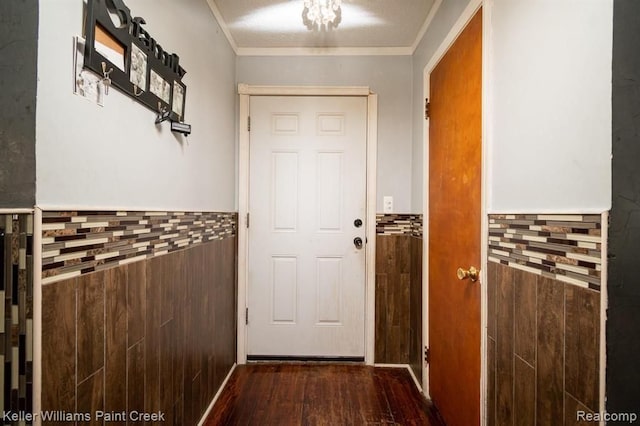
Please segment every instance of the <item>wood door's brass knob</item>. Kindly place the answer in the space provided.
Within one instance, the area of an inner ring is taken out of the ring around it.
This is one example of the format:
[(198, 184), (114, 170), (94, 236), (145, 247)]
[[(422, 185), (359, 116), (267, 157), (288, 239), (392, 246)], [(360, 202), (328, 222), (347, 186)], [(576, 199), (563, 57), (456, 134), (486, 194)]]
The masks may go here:
[(457, 276), (459, 280), (463, 280), (468, 278), (473, 282), (477, 281), (479, 274), (479, 270), (472, 266), (468, 269), (470, 270), (465, 270), (461, 268), (458, 268), (457, 272)]

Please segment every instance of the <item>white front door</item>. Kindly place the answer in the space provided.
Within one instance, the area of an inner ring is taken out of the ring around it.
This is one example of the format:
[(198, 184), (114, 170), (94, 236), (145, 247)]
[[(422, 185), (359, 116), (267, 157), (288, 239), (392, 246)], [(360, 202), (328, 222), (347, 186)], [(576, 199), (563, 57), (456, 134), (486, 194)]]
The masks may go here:
[(364, 357), (365, 258), (364, 246), (358, 248), (353, 239), (365, 240), (367, 97), (303, 97), (251, 96), (250, 101), (250, 191), (249, 204), (248, 353), (249, 357)]

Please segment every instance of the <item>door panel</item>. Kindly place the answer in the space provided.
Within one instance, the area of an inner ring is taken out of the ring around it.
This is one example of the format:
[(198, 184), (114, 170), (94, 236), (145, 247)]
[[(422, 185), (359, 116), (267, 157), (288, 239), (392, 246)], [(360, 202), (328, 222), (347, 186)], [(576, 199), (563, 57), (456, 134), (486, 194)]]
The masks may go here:
[(339, 258), (317, 258), (317, 278), (316, 282), (317, 304), (317, 309), (316, 324), (332, 324), (339, 325), (341, 322), (341, 307), (342, 281), (342, 267), (343, 259)]
[(481, 12), (479, 10), (430, 75), (429, 162), (429, 345), (430, 349), (429, 386), (431, 397), (449, 426), (478, 425), (480, 420), (480, 283), (469, 280), (457, 280), (456, 269), (480, 266), (481, 208), (481, 91), (482, 23)]
[(273, 256), (272, 258), (273, 274), (270, 280), (272, 299), (272, 306), (271, 323), (276, 324), (294, 324), (296, 320), (297, 304), (297, 257)]
[(355, 228), (354, 219), (365, 219), (366, 173), (367, 99), (363, 97), (252, 97), (250, 103), (251, 126), (250, 139), (250, 185), (249, 272), (248, 303), (249, 309), (248, 356), (364, 357), (365, 251), (354, 246), (354, 237), (365, 239), (365, 226)]
[(295, 231), (297, 227), (298, 185), (298, 153), (292, 152), (272, 152), (272, 188), (273, 198), (271, 201), (273, 208), (272, 214), (274, 223), (273, 228), (275, 232), (280, 232)]
[(343, 153), (331, 152), (323, 152), (317, 154), (318, 216), (318, 231), (341, 231), (342, 222), (341, 217), (342, 211), (341, 207), (342, 189), (345, 183), (343, 180), (342, 165)]

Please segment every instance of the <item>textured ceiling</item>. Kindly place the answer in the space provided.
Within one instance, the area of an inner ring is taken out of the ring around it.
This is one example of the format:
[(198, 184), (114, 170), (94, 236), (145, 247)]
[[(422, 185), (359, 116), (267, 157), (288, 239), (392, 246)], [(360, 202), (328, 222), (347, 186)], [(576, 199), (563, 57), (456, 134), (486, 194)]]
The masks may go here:
[(305, 24), (303, 18), (304, 0), (208, 0), (211, 7), (233, 45), (238, 50), (254, 49), (321, 48), (389, 49), (397, 48), (404, 52), (412, 50), (421, 37), (433, 12), (435, 0), (342, 0), (340, 20), (336, 28), (309, 29)]

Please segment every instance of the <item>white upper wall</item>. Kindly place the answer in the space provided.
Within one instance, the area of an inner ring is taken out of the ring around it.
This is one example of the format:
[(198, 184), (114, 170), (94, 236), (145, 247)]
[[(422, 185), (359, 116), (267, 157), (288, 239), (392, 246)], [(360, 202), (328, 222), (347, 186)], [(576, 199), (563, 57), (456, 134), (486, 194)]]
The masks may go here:
[(307, 56), (267, 57), (237, 56), (237, 82), (255, 85), (316, 85), (339, 86), (369, 86), (373, 92), (378, 94), (378, 120), (377, 211), (382, 213), (382, 196), (394, 196), (394, 212), (403, 213), (411, 213), (411, 103), (412, 91), (411, 68), (411, 56)]
[(124, 0), (134, 16), (141, 16), (147, 21), (145, 28), (164, 48), (179, 55), (181, 65), (188, 71), (183, 80), (187, 87), (185, 121), (192, 125), (192, 134), (186, 138), (172, 134), (167, 121), (159, 126), (154, 125), (156, 114), (114, 88), (110, 88), (104, 107), (99, 107), (72, 93), (73, 68), (72, 49), (72, 36), (82, 35), (83, 0), (40, 1), (36, 146), (37, 166), (37, 204), (46, 207), (76, 209), (136, 209), (222, 211), (235, 211), (236, 151), (236, 120), (235, 55), (204, 0)]
[[(611, 67), (613, 11), (612, 0), (484, 0), (484, 12), (485, 98), (484, 115), (487, 180), (486, 195), (488, 213), (601, 212), (610, 209), (611, 189)], [(423, 176), (423, 76), (425, 67), (444, 38), (470, 2), (466, 0), (445, 0), (414, 55), (413, 148), (412, 198), (414, 211), (420, 211), (424, 197)]]
[(413, 130), (412, 135), (412, 212), (422, 212), (425, 192), (423, 177), (424, 133), (423, 129), (424, 125), (424, 69), (432, 58), (469, 2), (469, 0), (444, 0), (439, 7), (425, 34), (413, 55), (413, 79), (412, 126)]
[(489, 30), (485, 46), (488, 50), (488, 108), (485, 112), (485, 122), (488, 127), (489, 212), (603, 212), (611, 207), (611, 75), (613, 12), (612, 0), (491, 0), (487, 8)]

